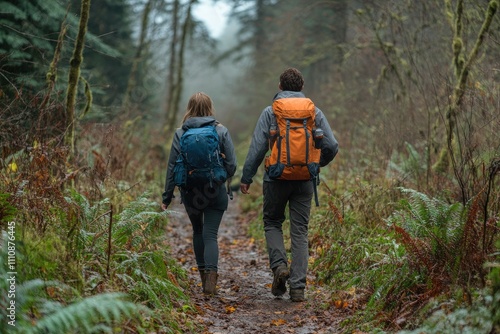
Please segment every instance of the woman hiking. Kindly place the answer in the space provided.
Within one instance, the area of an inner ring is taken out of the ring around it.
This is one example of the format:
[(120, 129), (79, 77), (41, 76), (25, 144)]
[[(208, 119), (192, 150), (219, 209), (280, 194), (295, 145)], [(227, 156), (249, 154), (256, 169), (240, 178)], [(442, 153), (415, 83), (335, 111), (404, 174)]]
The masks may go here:
[[(206, 93), (198, 92), (191, 96), (188, 102), (187, 109), (182, 121), (182, 126), (176, 130), (171, 147), (166, 176), (165, 189), (162, 195), (162, 209), (166, 211), (174, 196), (174, 189), (176, 185), (179, 187), (181, 199), (193, 228), (193, 245), (195, 257), (201, 280), (204, 294), (213, 295), (216, 291), (219, 250), (217, 240), (219, 227), (224, 213), (228, 207), (228, 198), (224, 181), (233, 176), (236, 170), (236, 160), (234, 147), (228, 129), (218, 122), (214, 116), (214, 107), (211, 99)], [(192, 164), (187, 160), (195, 158), (199, 161), (210, 155), (211, 157), (206, 164), (219, 163), (214, 167), (189, 169)], [(215, 144), (215, 153), (210, 154), (202, 143)], [(193, 133), (194, 145), (188, 145), (189, 140), (188, 133)], [(212, 138), (205, 141), (204, 135), (211, 132)], [(183, 152), (192, 148), (193, 152)]]

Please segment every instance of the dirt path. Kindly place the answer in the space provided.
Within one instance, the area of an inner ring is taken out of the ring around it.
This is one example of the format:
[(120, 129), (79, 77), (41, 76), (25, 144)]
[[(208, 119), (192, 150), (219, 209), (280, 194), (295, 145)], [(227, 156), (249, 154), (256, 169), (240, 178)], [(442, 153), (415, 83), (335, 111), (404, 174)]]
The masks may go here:
[(320, 287), (314, 285), (313, 277), (309, 277), (306, 291), (307, 303), (291, 303), (287, 292), (282, 298), (275, 298), (271, 293), (272, 274), (269, 268), (267, 255), (258, 248), (246, 234), (249, 218), (240, 214), (238, 207), (238, 195), (235, 194), (228, 210), (224, 215), (219, 232), (219, 268), (218, 295), (209, 299), (202, 295), (199, 274), (194, 268), (196, 266), (192, 247), (191, 226), (181, 204), (175, 204), (168, 208), (176, 212), (171, 214), (168, 229), (171, 250), (174, 256), (189, 271), (191, 297), (200, 312), (196, 320), (205, 327), (204, 333), (222, 334), (237, 333), (241, 334), (268, 333), (292, 333), (296, 334), (319, 333), (340, 333), (337, 329), (337, 325), (343, 318), (339, 311), (321, 308), (327, 295)]

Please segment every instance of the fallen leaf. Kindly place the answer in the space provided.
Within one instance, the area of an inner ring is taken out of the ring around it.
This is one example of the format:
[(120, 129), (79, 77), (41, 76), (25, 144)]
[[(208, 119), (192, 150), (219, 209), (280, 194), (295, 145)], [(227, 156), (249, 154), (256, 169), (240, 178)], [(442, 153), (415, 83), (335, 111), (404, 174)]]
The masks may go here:
[(334, 306), (337, 308), (342, 308), (342, 300), (335, 300), (334, 302)]
[(287, 323), (286, 322), (284, 319), (276, 319), (271, 321), (271, 325), (276, 326), (281, 326)]
[(47, 287), (47, 289), (46, 290), (48, 295), (52, 298), (54, 298), (56, 294), (56, 289), (53, 287)]
[(228, 306), (225, 307), (227, 315), (228, 314), (230, 314), (236, 311), (236, 307), (228, 305)]

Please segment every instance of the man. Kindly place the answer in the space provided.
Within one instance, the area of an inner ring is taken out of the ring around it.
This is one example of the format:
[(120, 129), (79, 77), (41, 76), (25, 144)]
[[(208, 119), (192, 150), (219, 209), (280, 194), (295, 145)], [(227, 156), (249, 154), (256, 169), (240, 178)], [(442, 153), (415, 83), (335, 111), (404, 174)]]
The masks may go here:
[[(270, 264), (274, 277), (272, 287), (273, 295), (280, 296), (286, 293), (286, 282), (289, 281), (291, 301), (300, 302), (305, 300), (304, 293), (309, 255), (308, 250), (308, 225), (313, 194), (316, 187), (311, 180), (286, 180), (272, 179), (266, 170), (263, 185), (263, 217), (265, 234)], [(270, 128), (276, 121), (272, 106), (268, 106), (262, 112), (255, 128), (247, 157), (244, 165), (240, 188), (243, 194), (248, 194), (252, 181), (269, 148)], [(338, 151), (338, 143), (322, 111), (315, 106), (315, 128), (322, 129), (324, 134), (320, 144), (320, 153), (319, 166), (325, 166), (334, 159)], [(288, 68), (280, 75), (279, 90), (273, 100), (292, 98), (305, 98), (303, 92), (304, 80), (300, 71), (294, 68)], [(285, 219), (285, 209), (288, 203), (289, 209), (291, 245), (291, 254), (292, 260), (289, 270), (286, 251), (283, 238), (282, 225)]]

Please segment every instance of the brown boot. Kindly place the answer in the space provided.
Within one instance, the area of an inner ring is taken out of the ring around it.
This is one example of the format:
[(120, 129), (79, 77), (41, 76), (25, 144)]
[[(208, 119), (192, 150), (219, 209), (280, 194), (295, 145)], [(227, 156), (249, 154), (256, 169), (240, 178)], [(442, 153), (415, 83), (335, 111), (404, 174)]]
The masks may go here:
[(218, 275), (217, 276), (217, 271), (212, 270), (208, 270), (206, 271), (205, 272), (205, 286), (203, 292), (206, 294), (211, 295), (215, 295), (216, 293), (216, 287)]
[(272, 294), (276, 296), (280, 296), (286, 293), (286, 283), (290, 275), (289, 271), (286, 265), (283, 264), (273, 269), (274, 279), (273, 277), (272, 290)]
[(290, 289), (290, 297), (292, 302), (304, 302), (305, 300), (304, 289), (298, 288), (300, 289)]
[(205, 291), (206, 280), (206, 276), (205, 271), (204, 269), (200, 270), (199, 270), (202, 286), (202, 291)]

